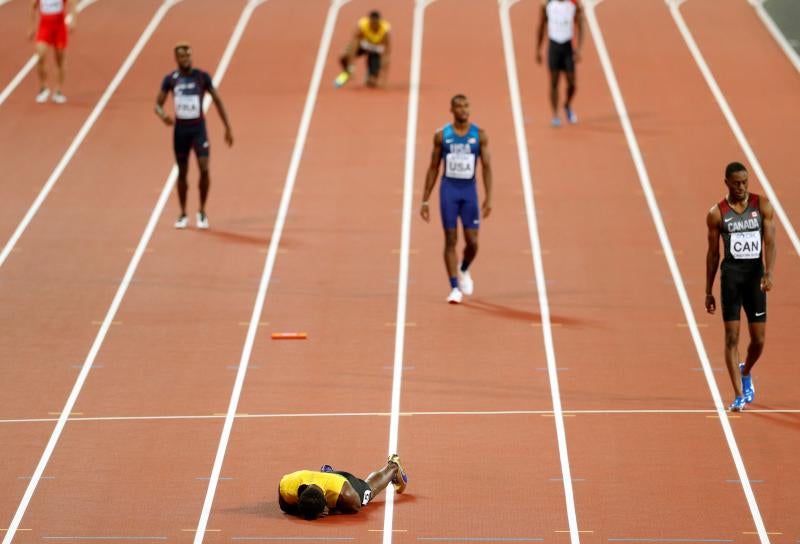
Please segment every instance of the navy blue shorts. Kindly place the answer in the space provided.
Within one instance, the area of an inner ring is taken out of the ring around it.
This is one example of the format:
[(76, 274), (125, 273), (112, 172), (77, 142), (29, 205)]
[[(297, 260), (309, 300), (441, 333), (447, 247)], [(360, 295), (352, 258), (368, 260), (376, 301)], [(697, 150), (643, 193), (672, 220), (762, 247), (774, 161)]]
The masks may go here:
[(210, 147), (207, 136), (205, 122), (200, 122), (193, 124), (177, 124), (174, 126), (173, 141), (173, 145), (176, 161), (180, 163), (187, 161), (190, 152), (193, 148), (197, 157), (209, 157)]
[(456, 229), (459, 216), (464, 229), (479, 229), (480, 213), (476, 183), (470, 181), (462, 182), (443, 180), (440, 187), (440, 210), (444, 229)]

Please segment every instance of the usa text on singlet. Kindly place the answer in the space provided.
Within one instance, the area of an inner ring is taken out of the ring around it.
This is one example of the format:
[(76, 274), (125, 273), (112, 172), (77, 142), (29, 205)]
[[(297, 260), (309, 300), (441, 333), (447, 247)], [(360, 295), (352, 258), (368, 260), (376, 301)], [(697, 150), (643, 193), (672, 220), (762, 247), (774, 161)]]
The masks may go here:
[(747, 206), (741, 214), (736, 212), (729, 204), (726, 198), (718, 203), (722, 219), (720, 228), (724, 246), (724, 258), (722, 264), (722, 269), (747, 269), (761, 265), (762, 244), (763, 240), (762, 225), (762, 218), (759, 208), (759, 196), (751, 193), (748, 199)]
[(573, 34), (574, 19), (577, 9), (574, 0), (548, 0), (546, 7), (547, 19), (547, 23), (549, 39), (560, 44), (566, 43), (572, 40)]
[(461, 136), (456, 133), (451, 123), (442, 129), (442, 158), (445, 164), (443, 180), (462, 182), (475, 182), (476, 178), (475, 170), (476, 162), (480, 154), (479, 127), (471, 123), (467, 133)]

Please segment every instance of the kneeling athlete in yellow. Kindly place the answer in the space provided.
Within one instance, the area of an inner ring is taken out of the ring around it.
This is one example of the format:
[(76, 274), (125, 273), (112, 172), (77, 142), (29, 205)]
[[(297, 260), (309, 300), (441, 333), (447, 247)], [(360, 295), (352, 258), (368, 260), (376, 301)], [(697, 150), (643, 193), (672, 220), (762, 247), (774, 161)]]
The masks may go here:
[(279, 504), (281, 509), (288, 514), (300, 516), (306, 519), (312, 520), (332, 512), (347, 513), (356, 513), (392, 482), (397, 493), (402, 493), (406, 487), (408, 478), (397, 454), (391, 454), (385, 466), (372, 473), (364, 481), (347, 472), (334, 470), (328, 465), (323, 466), (321, 471), (300, 470), (283, 476), (279, 484)]
[(337, 88), (343, 86), (350, 78), (354, 68), (353, 64), (355, 57), (366, 55), (368, 75), (366, 82), (367, 87), (377, 87), (379, 82), (385, 85), (390, 61), (391, 44), (390, 37), (390, 23), (381, 17), (379, 11), (371, 11), (368, 17), (359, 18), (356, 30), (339, 61), (343, 70), (336, 78), (334, 83)]

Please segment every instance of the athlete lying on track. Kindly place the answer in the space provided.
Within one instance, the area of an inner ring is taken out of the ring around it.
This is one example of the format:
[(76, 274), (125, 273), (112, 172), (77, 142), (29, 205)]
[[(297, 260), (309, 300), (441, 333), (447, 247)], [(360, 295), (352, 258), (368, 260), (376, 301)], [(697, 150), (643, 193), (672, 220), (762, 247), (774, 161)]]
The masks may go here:
[(362, 480), (345, 471), (335, 471), (328, 465), (324, 465), (320, 471), (300, 470), (283, 476), (280, 480), (278, 494), (280, 508), (284, 512), (311, 520), (332, 513), (356, 513), (392, 482), (397, 493), (402, 493), (407, 485), (408, 478), (397, 454), (391, 454), (385, 466)]

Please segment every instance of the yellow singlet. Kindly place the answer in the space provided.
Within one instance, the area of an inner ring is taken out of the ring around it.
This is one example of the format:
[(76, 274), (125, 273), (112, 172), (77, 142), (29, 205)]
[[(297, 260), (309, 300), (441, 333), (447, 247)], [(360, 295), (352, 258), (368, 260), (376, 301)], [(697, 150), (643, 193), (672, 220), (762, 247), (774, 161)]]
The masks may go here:
[(298, 488), (302, 485), (316, 485), (321, 488), (324, 492), (328, 508), (332, 509), (335, 508), (342, 488), (346, 480), (343, 476), (336, 474), (305, 470), (300, 470), (283, 476), (280, 481), (279, 490), (281, 497), (289, 504), (298, 504)]
[(362, 34), (362, 38), (360, 45), (362, 49), (378, 53), (382, 53), (384, 49), (383, 42), (390, 29), (390, 24), (385, 20), (381, 19), (378, 31), (373, 31), (370, 25), (370, 21), (369, 17), (362, 17), (358, 22), (358, 27)]

